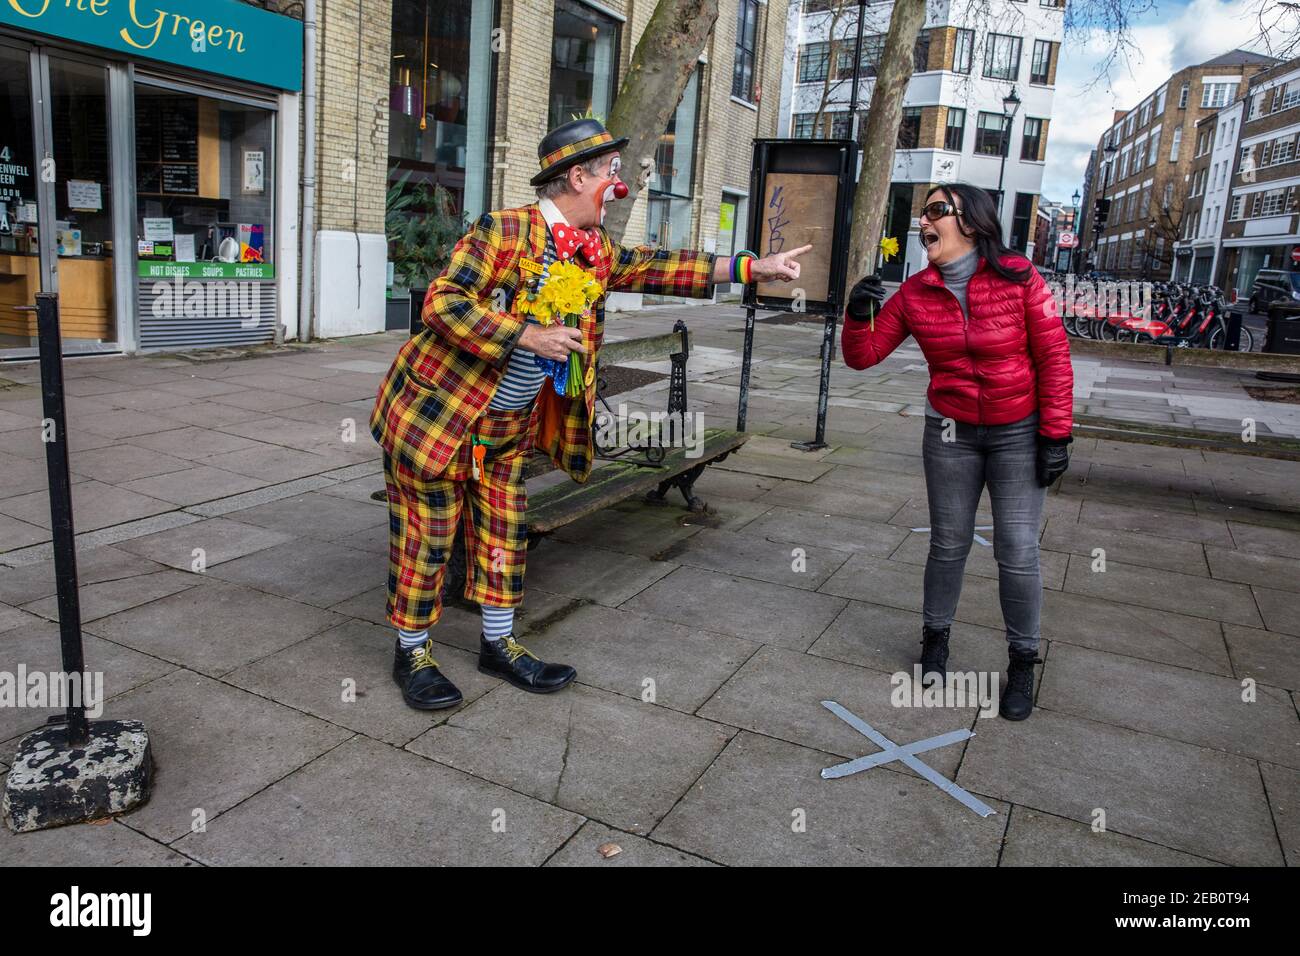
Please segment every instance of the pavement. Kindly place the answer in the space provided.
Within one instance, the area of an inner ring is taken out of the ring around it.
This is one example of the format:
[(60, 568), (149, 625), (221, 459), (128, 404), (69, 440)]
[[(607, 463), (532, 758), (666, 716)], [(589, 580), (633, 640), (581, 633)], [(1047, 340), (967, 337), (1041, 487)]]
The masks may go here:
[[(1043, 643), (1036, 712), (1023, 724), (978, 716), (977, 702), (899, 707), (893, 677), (916, 659), (928, 520), (919, 452), (927, 371), (912, 342), (867, 373), (834, 366), (826, 448), (809, 454), (789, 445), (813, 435), (821, 331), (814, 323), (758, 322), (746, 446), (697, 484), (709, 513), (629, 500), (567, 527), (531, 551), (520, 638), (541, 657), (573, 663), (579, 682), (558, 696), (529, 696), (475, 671), (476, 617), (451, 607), (434, 631), (439, 661), (466, 696), (461, 708), (429, 714), (406, 709), (389, 677), (393, 634), (383, 623), (387, 511), (368, 497), (383, 482), (366, 420), (378, 380), (403, 339), (389, 334), (198, 361), (176, 356), (77, 359), (66, 362), (86, 662), (106, 676), (105, 718), (142, 720), (150, 730), (157, 771), (150, 803), (113, 821), (16, 836), (0, 827), (0, 864), (300, 864), (741, 865), (748, 864), (1139, 865), (1297, 865), (1300, 857), (1300, 462), (1091, 439), (1076, 440), (1070, 472), (1049, 494), (1042, 527)], [(58, 644), (37, 366), (0, 366), (0, 671), (55, 669)], [(1239, 432), (1243, 416), (1280, 435), (1300, 435), (1299, 406), (1252, 400), (1244, 372), (1142, 366), (1076, 358), (1079, 411)], [(735, 422), (744, 312), (725, 304), (610, 315), (611, 338), (661, 333), (683, 317), (695, 333), (688, 396), (708, 427)], [(1006, 661), (986, 499), (959, 606), (950, 669), (998, 675)], [(820, 771), (880, 749), (820, 703), (833, 699), (899, 746), (961, 729), (975, 735), (918, 757), (996, 811), (983, 818), (898, 761), (830, 781)], [(0, 771), (47, 710), (0, 707)], [(615, 398), (644, 409), (663, 406), (666, 380)]]

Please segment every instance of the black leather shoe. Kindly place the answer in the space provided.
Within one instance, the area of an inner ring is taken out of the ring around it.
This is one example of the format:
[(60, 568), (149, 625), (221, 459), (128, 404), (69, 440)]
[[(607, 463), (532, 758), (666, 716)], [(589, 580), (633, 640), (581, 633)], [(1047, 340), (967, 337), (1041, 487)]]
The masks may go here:
[(941, 628), (923, 627), (922, 649), (920, 662), (922, 671), (922, 686), (928, 686), (936, 681), (943, 687), (946, 683), (946, 665), (949, 655), (949, 642), (950, 628)]
[(516, 642), (513, 634), (504, 638), (491, 641), (481, 634), (478, 669), (483, 673), (502, 678), (520, 689), (535, 693), (551, 693), (562, 689), (576, 678), (576, 670), (568, 665), (546, 663), (537, 658), (522, 645)]
[(427, 641), (424, 645), (408, 650), (402, 647), (399, 639), (396, 644), (393, 671), (393, 678), (402, 691), (404, 701), (412, 708), (423, 710), (443, 709), (456, 706), (463, 701), (462, 694), (454, 684), (440, 672), (438, 663), (432, 656), (432, 640)]
[(1009, 663), (1006, 675), (1007, 684), (1001, 697), (1000, 706), (1000, 715), (1005, 719), (1018, 721), (1026, 719), (1032, 712), (1034, 693), (1034, 665), (1042, 663), (1035, 653), (1026, 654), (1012, 650), (1009, 654)]

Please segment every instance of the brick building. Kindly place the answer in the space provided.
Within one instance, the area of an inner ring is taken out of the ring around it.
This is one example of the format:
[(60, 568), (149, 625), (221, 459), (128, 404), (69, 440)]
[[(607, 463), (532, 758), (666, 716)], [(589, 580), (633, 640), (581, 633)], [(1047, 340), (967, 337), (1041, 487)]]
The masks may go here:
[(1259, 269), (1295, 268), (1292, 257), (1300, 242), (1300, 57), (1253, 76), (1241, 103), (1237, 104), (1240, 133), (1235, 146), (1229, 195), (1225, 196), (1221, 264), (1216, 273), (1220, 285), (1237, 290), (1239, 297), (1248, 297)]
[[(1094, 154), (1088, 233), (1082, 237), (1088, 245), (1087, 266), (1125, 278), (1167, 279), (1171, 275), (1174, 247), (1188, 226), (1188, 189), (1194, 161), (1212, 147), (1213, 126), (1198, 127), (1199, 122), (1234, 101), (1251, 77), (1276, 63), (1274, 59), (1247, 51), (1235, 50), (1177, 72), (1131, 110), (1117, 111), (1112, 125), (1100, 138)], [(1099, 237), (1095, 230), (1096, 202), (1102, 198), (1110, 200), (1109, 215)]]

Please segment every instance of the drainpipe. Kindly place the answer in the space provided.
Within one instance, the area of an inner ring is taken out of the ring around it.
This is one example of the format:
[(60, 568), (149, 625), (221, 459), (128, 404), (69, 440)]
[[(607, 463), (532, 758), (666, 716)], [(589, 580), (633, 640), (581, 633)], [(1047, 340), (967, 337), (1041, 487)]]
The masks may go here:
[(302, 258), (298, 337), (301, 343), (313, 338), (315, 216), (316, 212), (316, 166), (317, 66), (317, 0), (304, 0), (304, 54), (305, 64), (303, 102), (304, 108), (303, 137), (302, 222)]

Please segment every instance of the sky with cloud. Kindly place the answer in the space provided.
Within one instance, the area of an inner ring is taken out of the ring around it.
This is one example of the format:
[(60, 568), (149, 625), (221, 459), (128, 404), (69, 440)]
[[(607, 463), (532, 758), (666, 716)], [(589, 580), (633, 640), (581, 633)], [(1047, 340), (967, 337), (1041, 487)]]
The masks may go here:
[(1174, 72), (1240, 47), (1265, 52), (1258, 40), (1258, 25), (1251, 0), (1156, 0), (1154, 7), (1136, 19), (1132, 32), (1133, 49), (1102, 73), (1101, 67), (1114, 44), (1112, 37), (1100, 32), (1066, 37), (1060, 58), (1042, 193), (1048, 199), (1066, 202), (1077, 188), (1080, 192), (1090, 150), (1111, 122), (1114, 110), (1134, 107)]

